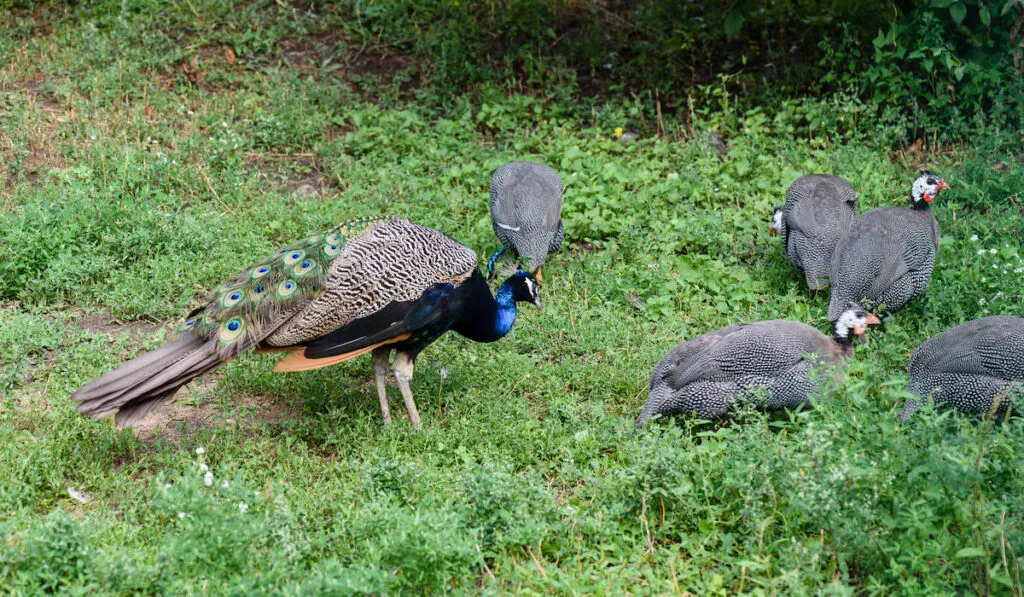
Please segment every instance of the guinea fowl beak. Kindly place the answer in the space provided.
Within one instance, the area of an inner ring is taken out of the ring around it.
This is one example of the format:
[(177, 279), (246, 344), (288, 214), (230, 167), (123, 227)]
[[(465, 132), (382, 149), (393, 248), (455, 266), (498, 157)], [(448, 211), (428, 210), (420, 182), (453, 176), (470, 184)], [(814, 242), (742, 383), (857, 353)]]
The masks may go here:
[(867, 325), (878, 325), (882, 323), (878, 317), (873, 314), (868, 313), (866, 320)]
[(936, 192), (946, 189), (950, 189), (951, 187), (943, 180), (945, 179), (940, 179), (937, 184), (936, 187)]
[(855, 335), (859, 336), (864, 334), (866, 330), (866, 326), (853, 326), (853, 331)]

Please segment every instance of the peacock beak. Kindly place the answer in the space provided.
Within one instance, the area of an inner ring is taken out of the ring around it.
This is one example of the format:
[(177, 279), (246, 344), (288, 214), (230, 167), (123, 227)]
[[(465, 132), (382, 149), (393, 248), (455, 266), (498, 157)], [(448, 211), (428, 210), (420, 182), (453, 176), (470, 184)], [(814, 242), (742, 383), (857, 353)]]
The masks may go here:
[(533, 298), (532, 303), (536, 306), (539, 311), (543, 311), (543, 306), (538, 296)]

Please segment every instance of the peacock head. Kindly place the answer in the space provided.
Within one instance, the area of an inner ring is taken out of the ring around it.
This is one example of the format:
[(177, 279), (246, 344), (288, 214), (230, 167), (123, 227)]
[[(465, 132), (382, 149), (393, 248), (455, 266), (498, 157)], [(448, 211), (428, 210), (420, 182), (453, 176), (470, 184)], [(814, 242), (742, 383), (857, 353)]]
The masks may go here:
[(776, 235), (781, 233), (783, 222), (783, 207), (781, 206), (774, 207), (769, 231), (771, 235)]
[(950, 187), (943, 179), (935, 175), (925, 168), (921, 168), (919, 176), (915, 180), (912, 187), (912, 200), (915, 207), (923, 207), (930, 203), (938, 196), (939, 192)]
[(844, 344), (851, 344), (853, 339), (851, 332), (853, 336), (859, 336), (864, 334), (868, 325), (880, 324), (881, 322), (878, 317), (868, 312), (860, 305), (851, 301), (847, 306), (846, 310), (840, 314), (834, 325), (833, 335), (837, 342)]
[(539, 310), (544, 309), (538, 295), (538, 282), (532, 275), (522, 270), (517, 270), (505, 280), (502, 286), (509, 289), (515, 302), (529, 302), (535, 305)]

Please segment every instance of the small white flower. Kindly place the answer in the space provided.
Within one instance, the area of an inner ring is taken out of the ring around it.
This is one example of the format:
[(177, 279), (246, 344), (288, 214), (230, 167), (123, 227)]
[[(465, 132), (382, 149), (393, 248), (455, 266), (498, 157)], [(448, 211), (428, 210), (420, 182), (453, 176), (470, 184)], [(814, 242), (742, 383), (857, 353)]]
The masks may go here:
[(201, 455), (205, 454), (205, 450), (206, 449), (201, 446), (196, 448), (195, 447), (195, 452), (197, 455)]
[(993, 268), (995, 269), (999, 269), (999, 265), (997, 264), (993, 264)]
[(667, 179), (678, 179), (680, 175), (676, 172), (672, 172), (667, 175)]
[(244, 502), (239, 502), (238, 506), (240, 513), (244, 514), (246, 513), (248, 509), (248, 505)]
[(1019, 267), (1014, 270), (1014, 273), (1019, 273), (1017, 274), (1024, 273), (1024, 267)]
[(209, 468), (207, 464), (205, 463), (200, 463), (200, 468), (204, 473), (209, 471)]
[(442, 366), (440, 369), (440, 376), (442, 380), (443, 380), (447, 379), (450, 373), (450, 368), (446, 366)]
[(974, 234), (976, 235), (972, 235), (969, 240), (972, 242), (975, 242), (979, 240), (979, 239), (978, 235)]
[(184, 512), (178, 512), (178, 515), (179, 519), (183, 519), (186, 517), (186, 513)]
[(68, 493), (70, 497), (84, 504), (88, 502), (87, 494), (80, 493), (73, 488), (69, 486), (68, 489)]
[(95, 135), (91, 135), (90, 139), (94, 141), (96, 140), (96, 135), (94, 134)]
[(229, 482), (226, 480), (224, 480), (221, 485), (221, 486), (223, 489), (227, 489), (229, 486)]
[(980, 249), (977, 251), (977, 255), (981, 255), (985, 254), (986, 251), (984, 249)]
[(204, 476), (204, 484), (207, 486), (212, 486), (213, 480), (213, 474), (211, 471), (207, 471), (205, 475)]
[(165, 485), (165, 489), (170, 489), (172, 486), (172, 484), (170, 483), (166, 483)]
[(994, 255), (998, 253), (997, 249), (993, 248), (989, 250), (989, 253)]

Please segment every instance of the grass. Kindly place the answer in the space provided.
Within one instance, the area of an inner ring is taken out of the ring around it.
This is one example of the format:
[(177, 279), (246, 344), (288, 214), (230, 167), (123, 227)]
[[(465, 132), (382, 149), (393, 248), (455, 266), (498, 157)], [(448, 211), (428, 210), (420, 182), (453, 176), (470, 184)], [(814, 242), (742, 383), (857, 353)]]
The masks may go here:
[[(916, 344), (954, 324), (988, 314), (1020, 313), (1024, 258), (1021, 156), (984, 144), (893, 149), (872, 138), (871, 124), (836, 132), (846, 107), (812, 100), (730, 114), (717, 106), (696, 106), (696, 123), (724, 131), (729, 151), (721, 158), (700, 134), (633, 97), (580, 107), (570, 85), (538, 97), (487, 85), (439, 110), (422, 108), (414, 96), (433, 91), (402, 79), (401, 69), (359, 71), (355, 48), (324, 37), (312, 17), (277, 5), (170, 4), (165, 10), (127, 2), (117, 15), (81, 7), (49, 23), (39, 11), (21, 10), (0, 44), (0, 164), (0, 487), (0, 587), (11, 594), (311, 594), (434, 593), (946, 594), (971, 592), (1020, 595), (1024, 545), (1024, 430), (1017, 421), (997, 425), (927, 409), (906, 426), (894, 421), (906, 398), (906, 361)], [(368, 358), (302, 375), (272, 375), (273, 356), (247, 356), (183, 390), (161, 420), (136, 434), (78, 416), (67, 396), (87, 380), (161, 342), (209, 287), (278, 246), (352, 217), (391, 212), (442, 230), (486, 255), (497, 248), (486, 209), (489, 172), (512, 159), (534, 159), (555, 166), (565, 182), (566, 246), (545, 266), (544, 312), (525, 307), (509, 337), (489, 346), (448, 335), (422, 353), (414, 385), (425, 427), (381, 426)], [(841, 173), (858, 189), (862, 209), (905, 202), (914, 171), (926, 164), (952, 184), (934, 207), (944, 234), (936, 270), (926, 295), (870, 332), (838, 393), (812, 410), (769, 416), (749, 412), (721, 427), (669, 419), (639, 431), (633, 427), (653, 364), (680, 340), (738, 321), (789, 317), (824, 328), (828, 295), (808, 292), (767, 230), (768, 216), (798, 174)], [(643, 134), (630, 142), (614, 138), (616, 127)]]

